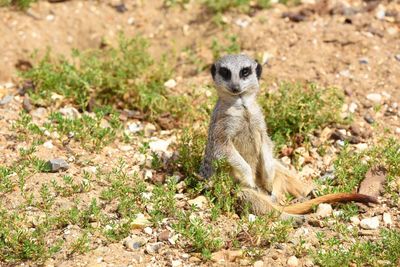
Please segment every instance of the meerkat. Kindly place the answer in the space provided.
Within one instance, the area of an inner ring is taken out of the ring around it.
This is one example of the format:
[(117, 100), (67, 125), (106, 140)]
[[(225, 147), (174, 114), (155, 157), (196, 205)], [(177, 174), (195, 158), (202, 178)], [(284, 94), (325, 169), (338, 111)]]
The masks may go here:
[(213, 175), (213, 161), (221, 159), (225, 159), (231, 167), (231, 174), (242, 186), (240, 198), (249, 203), (253, 213), (260, 215), (278, 210), (283, 218), (309, 213), (316, 204), (353, 201), (368, 203), (372, 202), (377, 203), (376, 199), (367, 195), (346, 193), (332, 194), (320, 197), (301, 203), (285, 207), (278, 205), (288, 193), (298, 198), (307, 196), (314, 187), (302, 182), (293, 172), (288, 169), (273, 156), (273, 143), (267, 133), (267, 128), (262, 110), (257, 101), (257, 95), (259, 91), (259, 82), (262, 72), (262, 67), (258, 62), (243, 54), (237, 55), (228, 55), (221, 58), (211, 66), (211, 73), (218, 95), (218, 99), (212, 114), (209, 127), (207, 143), (204, 157), (200, 170), (200, 175), (207, 179)]

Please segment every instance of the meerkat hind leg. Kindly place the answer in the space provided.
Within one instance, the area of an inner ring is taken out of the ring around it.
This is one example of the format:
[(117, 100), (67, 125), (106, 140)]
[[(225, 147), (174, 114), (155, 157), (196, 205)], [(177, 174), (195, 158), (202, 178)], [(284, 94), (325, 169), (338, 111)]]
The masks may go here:
[(287, 220), (292, 220), (297, 225), (302, 224), (305, 220), (306, 217), (303, 215), (299, 215), (291, 214), (281, 211), (279, 207), (274, 205), (270, 197), (262, 193), (250, 188), (243, 188), (239, 194), (239, 199), (244, 203), (249, 203), (251, 212), (252, 212), (256, 215), (264, 215), (276, 212), (279, 216), (280, 219)]
[(284, 200), (286, 194), (290, 194), (297, 198), (305, 197), (310, 194), (313, 189), (313, 185), (307, 185), (300, 180), (295, 173), (289, 170), (279, 162), (277, 160), (275, 163), (276, 170), (275, 168), (275, 176), (273, 181), (272, 190), (272, 196), (276, 198), (278, 202)]

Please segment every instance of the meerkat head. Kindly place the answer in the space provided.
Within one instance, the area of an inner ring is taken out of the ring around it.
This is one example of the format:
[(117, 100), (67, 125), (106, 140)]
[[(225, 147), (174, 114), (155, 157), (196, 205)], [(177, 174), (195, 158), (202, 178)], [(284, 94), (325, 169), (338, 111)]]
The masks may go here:
[(248, 56), (241, 54), (235, 55), (227, 55), (221, 58), (217, 61), (211, 66), (211, 73), (214, 81), (218, 90), (229, 94), (234, 96), (241, 95), (245, 93), (257, 91), (259, 86), (259, 81), (262, 71), (262, 67), (259, 63)]

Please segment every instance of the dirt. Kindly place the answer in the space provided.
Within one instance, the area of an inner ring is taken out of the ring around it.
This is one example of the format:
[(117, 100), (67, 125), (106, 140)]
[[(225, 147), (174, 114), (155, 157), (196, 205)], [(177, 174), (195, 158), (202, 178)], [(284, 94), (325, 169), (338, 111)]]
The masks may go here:
[[(120, 30), (130, 37), (139, 33), (151, 41), (150, 52), (158, 58), (171, 50), (180, 57), (175, 68), (178, 85), (174, 90), (185, 91), (199, 86), (203, 87), (210, 83), (209, 72), (205, 70), (197, 74), (193, 65), (187, 59), (187, 54), (180, 52), (187, 48), (192, 48), (200, 59), (208, 66), (213, 60), (210, 47), (213, 40), (225, 40), (227, 35), (236, 34), (243, 51), (259, 58), (268, 57), (262, 77), (264, 90), (274, 90), (280, 81), (307, 81), (326, 86), (335, 86), (346, 93), (347, 108), (354, 102), (357, 106), (354, 113), (355, 120), (359, 127), (373, 131), (369, 141), (381, 137), (400, 136), (400, 113), (397, 105), (400, 99), (400, 3), (395, 1), (378, 1), (379, 5), (374, 7), (371, 2), (353, 1), (322, 1), (315, 4), (303, 4), (293, 7), (276, 4), (269, 9), (255, 11), (250, 15), (233, 12), (225, 13), (223, 20), (228, 23), (221, 27), (215, 25), (210, 14), (194, 1), (183, 7), (164, 8), (163, 1), (138, 1), (125, 2), (127, 10), (121, 14), (115, 9), (116, 1), (67, 1), (59, 3), (40, 1), (26, 11), (19, 11), (8, 8), (0, 8), (0, 59), (0, 82), (4, 85), (10, 82), (19, 84), (18, 70), (38, 61), (30, 56), (36, 52), (40, 59), (49, 47), (53, 53), (69, 56), (72, 48), (83, 49), (99, 48), (104, 43), (116, 43)], [(105, 245), (99, 240), (98, 246), (88, 254), (71, 256), (61, 254), (47, 262), (45, 266), (89, 266), (172, 265), (173, 260), (183, 259), (184, 263), (194, 266), (198, 265), (198, 258), (185, 253), (183, 249), (176, 249), (154, 256), (125, 249), (122, 243)], [(78, 177), (83, 177), (79, 163), (88, 160), (109, 169), (117, 164), (119, 157), (129, 162), (128, 171), (132, 171), (138, 162), (135, 150), (141, 142), (139, 138), (132, 141), (132, 150), (123, 152), (121, 144), (116, 143), (94, 156), (88, 153), (77, 145), (71, 144), (73, 153), (64, 150), (60, 143), (51, 152), (42, 148), (36, 153), (38, 157), (47, 158), (55, 156), (73, 157), (68, 174)], [(22, 97), (16, 96), (11, 103), (0, 107), (0, 149), (3, 155), (0, 159), (0, 164), (9, 164), (17, 154), (18, 148), (27, 145), (23, 143), (16, 144), (9, 129), (10, 123), (18, 118), (18, 114), (22, 109)], [(286, 265), (288, 256), (286, 248), (271, 248), (264, 260), (272, 266)], [(30, 178), (26, 186), (36, 195), (41, 184), (55, 178), (61, 180), (62, 175), (41, 174)], [(5, 207), (12, 209), (21, 201), (19, 191), (1, 200)], [(9, 89), (3, 86), (0, 91), (0, 99), (11, 92), (15, 93), (18, 87), (10, 85)], [(379, 92), (382, 99), (376, 102), (369, 100), (366, 95)], [(364, 118), (368, 114), (383, 127), (371, 126)], [(72, 199), (55, 204), (64, 207), (72, 203)], [(385, 17), (378, 19), (380, 9), (387, 11)], [(163, 132), (164, 136), (175, 136), (175, 131)], [(87, 196), (88, 200), (100, 192), (95, 190)], [(287, 12), (293, 12), (285, 18), (281, 16)], [(236, 261), (232, 266), (247, 263)], [(306, 259), (299, 264), (306, 266)], [(396, 217), (398, 212), (393, 211), (392, 215)]]

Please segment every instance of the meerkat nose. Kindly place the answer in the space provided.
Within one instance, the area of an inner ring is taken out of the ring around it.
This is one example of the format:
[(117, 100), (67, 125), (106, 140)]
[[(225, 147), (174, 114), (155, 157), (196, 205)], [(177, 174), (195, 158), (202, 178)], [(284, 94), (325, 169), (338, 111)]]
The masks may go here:
[(240, 86), (237, 84), (233, 84), (231, 87), (231, 91), (234, 93), (236, 93), (240, 91)]

